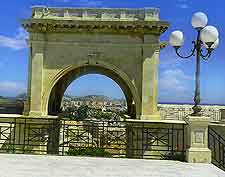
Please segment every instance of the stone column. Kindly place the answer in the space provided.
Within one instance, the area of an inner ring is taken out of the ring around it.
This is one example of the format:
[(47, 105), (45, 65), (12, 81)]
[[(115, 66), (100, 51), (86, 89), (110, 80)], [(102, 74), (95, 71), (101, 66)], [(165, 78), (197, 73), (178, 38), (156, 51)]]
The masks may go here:
[(186, 121), (188, 125), (188, 129), (187, 133), (188, 133), (187, 137), (188, 141), (188, 148), (186, 152), (186, 160), (191, 163), (211, 163), (211, 151), (212, 150), (208, 149), (208, 128), (210, 120), (210, 118), (208, 117), (204, 117), (191, 116), (187, 117)]
[(141, 118), (139, 119), (146, 120), (151, 120), (155, 119), (159, 120), (160, 119), (160, 115), (158, 111), (157, 105), (158, 101), (158, 73), (159, 53), (159, 49), (157, 49), (146, 47), (144, 50), (143, 66), (142, 71), (142, 101), (141, 114)]
[(43, 70), (44, 50), (44, 43), (40, 42), (32, 42), (31, 40), (31, 48), (32, 46), (31, 53), (30, 64), (30, 68), (29, 73), (30, 71), (30, 80), (27, 82), (30, 82), (30, 91), (27, 93), (29, 94), (28, 96), (30, 104), (30, 110), (29, 115), (32, 116), (41, 116), (42, 114), (42, 99), (43, 79)]

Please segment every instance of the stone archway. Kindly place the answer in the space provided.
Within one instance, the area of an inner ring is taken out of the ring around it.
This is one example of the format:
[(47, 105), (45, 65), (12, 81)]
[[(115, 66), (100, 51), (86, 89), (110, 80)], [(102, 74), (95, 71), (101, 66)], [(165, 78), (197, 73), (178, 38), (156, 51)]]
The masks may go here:
[[(48, 115), (48, 104), (55, 104), (52, 100), (53, 95), (59, 96), (56, 100), (60, 101), (63, 92), (70, 82), (80, 75), (87, 73), (99, 73), (108, 76), (118, 83), (124, 92), (131, 108), (131, 102), (135, 103), (136, 119), (159, 119), (160, 117), (157, 109), (158, 95), (158, 68), (160, 45), (159, 37), (169, 26), (168, 22), (159, 21), (159, 9), (90, 9), (33, 7), (32, 18), (23, 20), (22, 25), (30, 34), (28, 42), (30, 47), (29, 74), (28, 93), (28, 100), (25, 112), (31, 116), (44, 116)], [(55, 90), (61, 90), (60, 94), (54, 94)]]
[[(64, 70), (61, 73), (52, 83), (53, 83), (46, 92), (48, 92), (46, 99), (46, 105), (44, 105), (43, 109), (47, 109), (48, 106), (48, 114), (53, 114), (53, 115), (57, 114), (60, 109), (60, 104), (65, 91), (70, 84), (76, 79), (84, 75), (89, 74), (101, 74), (106, 76), (110, 78), (116, 82), (119, 85), (123, 92), (125, 96), (127, 102), (128, 108), (128, 112), (131, 117), (136, 117), (136, 112), (140, 112), (139, 108), (140, 102), (140, 98), (139, 98), (137, 90), (129, 79), (126, 75), (126, 74), (119, 71), (112, 66), (110, 67), (106, 65), (98, 63), (97, 65), (91, 65), (87, 64), (79, 67), (71, 67)], [(50, 92), (51, 89), (51, 94)]]

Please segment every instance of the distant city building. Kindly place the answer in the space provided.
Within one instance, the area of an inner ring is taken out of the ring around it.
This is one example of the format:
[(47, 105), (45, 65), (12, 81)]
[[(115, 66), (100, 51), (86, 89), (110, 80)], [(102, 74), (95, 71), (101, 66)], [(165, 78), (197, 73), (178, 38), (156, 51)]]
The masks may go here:
[(104, 96), (97, 96), (93, 95), (91, 96), (81, 97), (77, 97), (75, 98), (67, 96), (63, 98), (62, 105), (62, 110), (65, 111), (72, 108), (72, 110), (76, 110), (81, 106), (87, 106), (94, 109), (100, 110), (103, 112), (111, 111), (114, 112), (126, 111), (127, 109), (127, 107), (126, 100), (123, 99), (119, 100), (115, 100), (108, 98)]

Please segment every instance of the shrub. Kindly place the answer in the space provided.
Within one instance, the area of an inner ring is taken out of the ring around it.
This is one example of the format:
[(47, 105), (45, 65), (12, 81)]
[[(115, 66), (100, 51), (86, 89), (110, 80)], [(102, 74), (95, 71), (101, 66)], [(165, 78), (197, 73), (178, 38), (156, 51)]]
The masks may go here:
[(82, 156), (97, 157), (112, 157), (112, 155), (108, 152), (104, 150), (106, 149), (100, 148), (96, 148), (90, 147), (92, 148), (88, 147), (90, 148), (70, 148), (66, 153), (67, 155), (72, 156)]
[(162, 155), (162, 159), (165, 160), (172, 160), (181, 161), (185, 161), (185, 158), (183, 154), (181, 153), (175, 153), (169, 152), (171, 153), (168, 153), (164, 155)]

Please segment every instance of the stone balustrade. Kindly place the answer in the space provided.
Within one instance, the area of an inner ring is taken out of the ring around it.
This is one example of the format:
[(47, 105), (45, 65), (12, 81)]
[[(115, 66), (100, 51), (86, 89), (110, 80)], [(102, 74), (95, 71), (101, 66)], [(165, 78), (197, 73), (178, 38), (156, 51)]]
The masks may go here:
[[(183, 120), (186, 116), (191, 114), (193, 111), (192, 109), (193, 105), (184, 105), (166, 104), (158, 104), (158, 108), (161, 116), (161, 119), (166, 120)], [(225, 106), (213, 105), (202, 105), (202, 112), (201, 110), (202, 116), (206, 116), (211, 118), (211, 121), (221, 121), (225, 120)]]
[(60, 19), (67, 20), (88, 21), (159, 21), (159, 9), (155, 8), (132, 9), (120, 8), (113, 9), (105, 8), (73, 8), (50, 8), (43, 6), (35, 6), (33, 7), (32, 8), (32, 18), (37, 19), (55, 19), (59, 20)]

